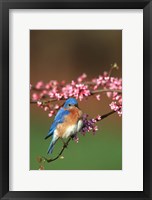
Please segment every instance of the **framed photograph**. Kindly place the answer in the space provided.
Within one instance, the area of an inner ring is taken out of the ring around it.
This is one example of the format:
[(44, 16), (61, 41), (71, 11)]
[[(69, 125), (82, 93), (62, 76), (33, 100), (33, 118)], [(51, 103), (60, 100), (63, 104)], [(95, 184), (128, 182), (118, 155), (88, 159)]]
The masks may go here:
[[(122, 116), (122, 75), (121, 71), (122, 45), (122, 30), (79, 30), (30, 30), (30, 81), (31, 85), (30, 94), (30, 170), (36, 170), (40, 169), (47, 170), (122, 170)], [(56, 130), (57, 127), (62, 129), (65, 122), (61, 120), (57, 116), (63, 113), (63, 118), (68, 116), (68, 111), (75, 109), (75, 117), (77, 112), (82, 112), (75, 120), (78, 127), (77, 135), (72, 128), (72, 133), (68, 132), (69, 124), (67, 124), (67, 132), (60, 130)], [(111, 126), (109, 130), (104, 130), (105, 134), (102, 134), (102, 128), (104, 128), (101, 122), (105, 112), (107, 116), (106, 118), (107, 126), (110, 122)], [(112, 64), (113, 56), (114, 56), (118, 62), (105, 67), (106, 60)], [(66, 141), (69, 137), (69, 134), (73, 136), (73, 142), (71, 141), (66, 145)], [(115, 114), (112, 124), (110, 116)], [(54, 135), (56, 131), (61, 134)], [(83, 127), (79, 129), (79, 123)], [(98, 111), (101, 105), (101, 112)], [(51, 157), (51, 162), (47, 161)], [(63, 159), (59, 162), (57, 159)], [(92, 65), (97, 66), (99, 67), (92, 67)], [(76, 108), (72, 106), (76, 104)], [(94, 147), (92, 141), (92, 140), (94, 140)], [(70, 152), (71, 156), (67, 156)], [(43, 75), (43, 81), (41, 81)], [(90, 164), (90, 158), (92, 161)], [(41, 123), (36, 122), (41, 121)]]
[(0, 5), (1, 45), (1, 96), (1, 137), (0, 190), (1, 199), (30, 199), (34, 198), (43, 199), (52, 199), (61, 198), (80, 199), (84, 198), (89, 199), (103, 198), (151, 199), (151, 181), (151, 128), (150, 121), (151, 107), (150, 102), (151, 88), (150, 83), (151, 67), (151, 35), (152, 5), (151, 1), (100, 1), (53, 1), (49, 0), (43, 1), (18, 0), (2, 1)]

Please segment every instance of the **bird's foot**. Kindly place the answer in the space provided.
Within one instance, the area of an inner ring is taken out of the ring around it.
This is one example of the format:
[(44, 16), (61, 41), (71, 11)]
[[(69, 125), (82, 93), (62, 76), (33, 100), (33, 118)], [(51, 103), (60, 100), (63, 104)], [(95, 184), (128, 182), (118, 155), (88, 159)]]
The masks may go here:
[(63, 143), (63, 148), (67, 148), (68, 145), (67, 142), (64, 141), (62, 137), (61, 139)]
[(75, 135), (73, 135), (71, 136), (72, 140), (75, 138)]

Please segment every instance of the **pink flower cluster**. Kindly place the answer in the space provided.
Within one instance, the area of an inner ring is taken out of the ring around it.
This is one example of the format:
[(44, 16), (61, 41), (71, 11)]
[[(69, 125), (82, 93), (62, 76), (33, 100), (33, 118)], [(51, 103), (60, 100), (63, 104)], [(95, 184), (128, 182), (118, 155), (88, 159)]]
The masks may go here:
[(44, 98), (49, 98), (58, 100), (67, 99), (70, 97), (74, 97), (77, 99), (82, 100), (86, 97), (90, 96), (90, 90), (88, 86), (81, 82), (88, 76), (86, 74), (82, 74), (81, 76), (77, 78), (77, 81), (71, 81), (71, 83), (67, 84), (63, 80), (61, 83), (56, 81), (57, 80), (53, 80), (48, 83), (45, 84), (41, 81), (37, 82), (34, 88), (31, 84), (30, 88), (34, 91), (32, 94), (32, 99), (33, 101), (37, 101)]
[(48, 117), (52, 117), (59, 109), (61, 107), (57, 104), (53, 105), (54, 104), (47, 104), (40, 102), (42, 101), (37, 101), (38, 108), (39, 106), (41, 108), (45, 111), (49, 111), (48, 116)]
[(110, 105), (110, 108), (118, 113), (119, 116), (123, 115), (122, 114), (122, 105), (120, 105), (116, 102), (112, 102)]
[[(83, 74), (74, 81), (73, 79), (70, 83), (66, 83), (64, 80), (61, 82), (54, 80), (49, 81), (51, 82), (45, 83), (42, 81), (37, 82), (35, 86), (31, 85), (30, 84), (31, 97), (31, 101), (35, 103), (37, 103), (38, 107), (39, 107), (45, 110), (43, 111), (49, 111), (48, 116), (51, 117), (55, 114), (60, 107), (57, 103), (54, 105), (53, 101), (65, 100), (71, 97), (73, 97), (81, 101), (88, 98), (88, 97), (94, 95), (98, 101), (99, 100), (101, 99), (101, 94), (103, 91), (106, 92), (107, 97), (111, 99), (112, 101), (109, 106), (113, 110), (117, 112), (120, 117), (122, 114), (122, 79), (120, 78), (114, 77), (110, 77), (108, 73), (104, 71), (103, 75), (99, 75), (99, 77), (95, 78), (90, 81), (86, 81), (87, 75)], [(98, 128), (94, 125), (94, 119), (88, 121), (88, 127), (86, 124), (86, 127), (82, 129), (85, 132), (89, 130), (93, 130), (93, 131)]]
[(80, 100), (81, 101), (86, 97), (90, 96), (90, 91), (88, 87), (88, 85), (85, 85), (81, 83), (77, 84), (76, 82), (72, 81), (71, 84), (67, 84), (66, 86), (62, 88), (62, 94), (61, 92), (62, 96), (61, 94), (62, 97), (60, 98), (68, 99), (66, 98), (73, 97)]
[[(94, 90), (99, 88), (100, 87), (108, 91), (106, 93), (108, 97), (112, 99), (112, 101), (110, 105), (109, 105), (112, 110), (116, 111), (119, 115), (120, 117), (122, 114), (122, 93), (118, 92), (122, 90), (122, 80), (121, 78), (109, 77), (107, 72), (104, 72), (103, 76), (100, 75), (98, 78), (92, 80), (92, 81), (95, 85), (94, 86)], [(96, 95), (97, 100), (101, 100), (100, 99), (99, 93), (98, 95)]]
[(51, 98), (50, 94), (51, 90), (53, 94), (53, 92), (56, 93), (58, 92), (60, 87), (61, 87), (66, 83), (63, 81), (60, 83), (55, 80), (51, 80), (50, 82), (45, 84), (46, 83), (42, 83), (44, 82), (42, 81), (37, 82), (35, 86), (32, 86), (31, 84), (31, 91), (33, 91), (32, 96), (32, 100), (35, 101), (40, 100), (44, 98)]
[(94, 135), (94, 133), (98, 130), (98, 128), (96, 124), (97, 122), (101, 120), (101, 116), (99, 114), (96, 118), (88, 119), (88, 115), (86, 114), (84, 114), (83, 117), (83, 126), (81, 132), (84, 136), (86, 132), (88, 132), (92, 131)]

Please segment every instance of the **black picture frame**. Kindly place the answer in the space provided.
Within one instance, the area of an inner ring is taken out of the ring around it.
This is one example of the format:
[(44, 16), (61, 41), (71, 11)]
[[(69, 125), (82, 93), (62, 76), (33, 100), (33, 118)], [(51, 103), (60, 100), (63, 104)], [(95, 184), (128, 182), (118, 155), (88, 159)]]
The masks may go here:
[[(141, 200), (152, 199), (152, 146), (151, 148), (152, 140), (152, 136), (151, 131), (152, 127), (152, 123), (150, 123), (152, 110), (151, 102), (152, 94), (152, 82), (150, 78), (152, 73), (152, 26), (152, 1), (148, 0), (78, 0), (31, 0), (0, 0), (0, 44), (2, 44), (0, 50), (0, 96), (1, 94), (0, 102), (0, 106), (1, 110), (0, 115), (0, 195), (1, 199), (61, 199), (94, 199), (98, 198), (103, 199), (107, 199), (109, 200), (114, 198), (125, 199), (139, 199)], [(113, 192), (111, 191), (107, 192), (83, 191), (79, 192), (73, 191), (58, 192), (24, 191), (20, 192), (16, 191), (9, 191), (9, 33), (9, 9), (143, 9), (143, 52), (144, 59), (143, 64), (144, 93), (143, 102), (144, 102), (143, 107), (144, 107), (143, 114), (144, 114), (143, 119), (144, 126), (143, 131), (143, 139), (144, 155), (143, 162), (144, 160), (143, 173), (144, 174), (143, 181), (143, 191), (140, 192), (136, 191), (120, 191)]]

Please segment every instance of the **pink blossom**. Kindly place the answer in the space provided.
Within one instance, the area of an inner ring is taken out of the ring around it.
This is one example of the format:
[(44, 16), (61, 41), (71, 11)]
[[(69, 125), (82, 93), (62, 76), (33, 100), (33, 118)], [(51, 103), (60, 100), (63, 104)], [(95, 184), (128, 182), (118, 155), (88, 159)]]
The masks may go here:
[(54, 110), (51, 110), (48, 115), (50, 117), (52, 117), (55, 112)]
[(46, 105), (44, 108), (44, 111), (48, 111), (49, 109)]
[(78, 83), (82, 83), (80, 82), (84, 81), (85, 78), (86, 80), (87, 76), (84, 72), (80, 77), (77, 78)]
[(101, 120), (101, 116), (99, 114), (96, 118), (97, 121), (100, 121)]
[(96, 98), (99, 102), (100, 100), (100, 94), (98, 94), (97, 96), (96, 94)]
[(37, 83), (35, 87), (37, 89), (39, 89), (43, 87), (44, 85), (45, 84), (41, 81), (37, 82)]
[(59, 109), (59, 105), (57, 103), (54, 107), (54, 109)]
[(42, 102), (38, 101), (37, 102), (38, 107), (42, 105)]
[(35, 101), (39, 99), (39, 97), (37, 93), (33, 93), (32, 95), (32, 99)]
[(107, 96), (110, 98), (112, 96), (112, 92), (107, 92)]
[(45, 87), (46, 89), (50, 89), (51, 85), (50, 87), (50, 84), (46, 84)]
[(74, 139), (74, 140), (77, 144), (79, 142), (79, 138), (78, 138), (77, 134), (76, 134), (73, 139)]

